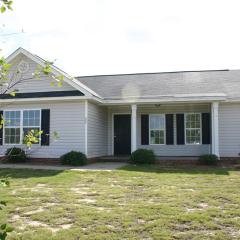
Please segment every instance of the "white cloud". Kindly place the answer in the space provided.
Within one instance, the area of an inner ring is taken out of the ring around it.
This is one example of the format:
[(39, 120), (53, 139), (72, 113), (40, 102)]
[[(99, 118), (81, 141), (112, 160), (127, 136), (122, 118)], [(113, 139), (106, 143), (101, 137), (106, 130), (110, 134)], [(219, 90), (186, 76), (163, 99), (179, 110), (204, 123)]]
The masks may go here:
[(51, 60), (57, 59), (56, 64), (64, 70), (73, 75), (105, 74), (120, 73), (166, 71), (200, 69), (235, 68), (240, 68), (238, 57), (240, 50), (239, 46), (240, 38), (238, 31), (240, 17), (238, 10), (240, 5), (239, 1), (231, 0), (181, 0), (94, 0), (70, 0), (66, 1), (54, 0), (43, 0), (39, 1), (24, 0), (15, 2), (14, 12), (6, 14), (3, 19), (10, 31), (18, 31), (23, 28), (26, 33), (13, 36), (4, 40), (3, 46), (5, 55), (21, 45), (44, 58)]

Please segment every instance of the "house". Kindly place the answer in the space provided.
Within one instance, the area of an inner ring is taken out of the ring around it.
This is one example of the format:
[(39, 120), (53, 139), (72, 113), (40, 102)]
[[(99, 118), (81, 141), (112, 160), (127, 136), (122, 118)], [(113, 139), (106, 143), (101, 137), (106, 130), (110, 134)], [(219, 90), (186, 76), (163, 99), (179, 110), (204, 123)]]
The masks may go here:
[[(34, 144), (30, 150), (31, 158), (57, 158), (69, 151), (74, 150), (83, 152), (90, 158), (115, 155), (128, 155), (133, 151), (139, 148), (153, 149), (157, 156), (180, 157), (187, 157), (213, 153), (222, 158), (238, 158), (240, 153), (240, 70), (221, 70), (151, 73), (109, 75), (78, 77), (73, 78), (53, 65), (52, 74), (57, 76), (60, 74), (64, 76), (62, 87), (55, 87), (51, 86), (52, 77), (48, 76), (41, 80), (33, 78), (32, 74), (38, 65), (43, 66), (45, 61), (39, 57), (23, 49), (19, 48), (6, 59), (15, 69), (20, 69), (25, 80), (19, 83), (17, 87), (18, 91), (15, 97), (5, 93), (0, 95), (0, 112), (9, 123), (5, 123), (0, 132), (0, 153), (4, 154), (6, 149), (13, 146), (22, 146), (23, 135), (30, 129), (42, 129), (44, 133), (39, 144)], [(57, 132), (58, 138), (53, 137)]]

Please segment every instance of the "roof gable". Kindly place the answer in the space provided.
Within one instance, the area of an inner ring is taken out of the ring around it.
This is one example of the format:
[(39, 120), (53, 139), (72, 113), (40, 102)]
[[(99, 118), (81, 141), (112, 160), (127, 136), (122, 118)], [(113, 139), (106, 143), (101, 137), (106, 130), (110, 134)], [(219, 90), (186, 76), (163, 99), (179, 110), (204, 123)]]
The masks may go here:
[[(17, 93), (30, 93), (38, 92), (61, 91), (72, 91), (77, 89), (75, 88), (64, 81), (62, 83), (62, 87), (58, 86), (58, 82), (51, 76), (55, 76), (52, 74), (45, 75), (43, 74), (39, 80), (38, 78), (33, 76), (34, 71), (39, 67), (39, 64), (34, 61), (23, 54), (21, 53), (14, 58), (10, 61), (11, 66), (8, 83), (13, 86), (10, 90), (13, 91), (11, 90), (17, 89)], [(21, 72), (22, 73), (16, 74), (19, 70), (20, 68)], [(13, 87), (15, 81), (16, 82), (18, 83), (14, 86)], [(21, 68), (26, 68), (24, 69)]]
[[(69, 75), (55, 66), (51, 66), (52, 68), (52, 74), (56, 76), (62, 75), (63, 77), (63, 87), (57, 89), (60, 91), (66, 90), (70, 91), (75, 90), (77, 90), (84, 94), (84, 95), (89, 97), (91, 96), (95, 96), (100, 97), (99, 95), (84, 85), (84, 84), (80, 83)], [(6, 58), (7, 62), (16, 64), (19, 60), (20, 59), (25, 59), (23, 60), (30, 62), (33, 66), (35, 62), (35, 66), (39, 65), (41, 66), (45, 66), (45, 60), (44, 60), (36, 55), (33, 54), (22, 48), (19, 48), (9, 56)], [(22, 85), (22, 87), (21, 92), (26, 92), (26, 90), (24, 91), (24, 87), (26, 87), (27, 81)], [(56, 88), (47, 89), (49, 88), (47, 87), (46, 91), (56, 91)], [(48, 82), (52, 81), (54, 79), (48, 79)], [(32, 70), (31, 68), (31, 75), (34, 71), (33, 68)], [(47, 86), (51, 84), (43, 83)], [(34, 79), (36, 80), (35, 82), (39, 80)], [(38, 91), (39, 93), (39, 90), (35, 90)]]

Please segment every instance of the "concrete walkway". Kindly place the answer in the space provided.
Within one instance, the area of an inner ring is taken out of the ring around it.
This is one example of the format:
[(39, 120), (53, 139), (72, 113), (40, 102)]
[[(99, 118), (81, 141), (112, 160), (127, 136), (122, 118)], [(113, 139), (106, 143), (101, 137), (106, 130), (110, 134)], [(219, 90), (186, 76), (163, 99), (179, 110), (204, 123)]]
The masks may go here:
[(117, 162), (107, 162), (109, 163), (103, 162), (105, 163), (95, 163), (84, 166), (59, 166), (40, 165), (22, 164), (0, 164), (0, 169), (9, 169), (7, 168), (14, 169), (32, 169), (51, 170), (59, 170), (61, 171), (66, 170), (85, 171), (111, 171), (125, 166), (129, 164), (125, 163)]

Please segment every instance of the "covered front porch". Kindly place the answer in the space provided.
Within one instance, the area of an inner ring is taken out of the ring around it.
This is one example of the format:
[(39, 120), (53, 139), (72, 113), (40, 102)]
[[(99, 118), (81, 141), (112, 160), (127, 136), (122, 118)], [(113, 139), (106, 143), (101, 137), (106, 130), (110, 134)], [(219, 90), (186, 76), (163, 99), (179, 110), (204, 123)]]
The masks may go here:
[(108, 106), (108, 156), (124, 156), (129, 155), (138, 148), (152, 149), (158, 157), (190, 157), (196, 157), (205, 154), (215, 154), (219, 157), (218, 121), (218, 102), (206, 102), (204, 103), (180, 103), (142, 104), (120, 105)]

